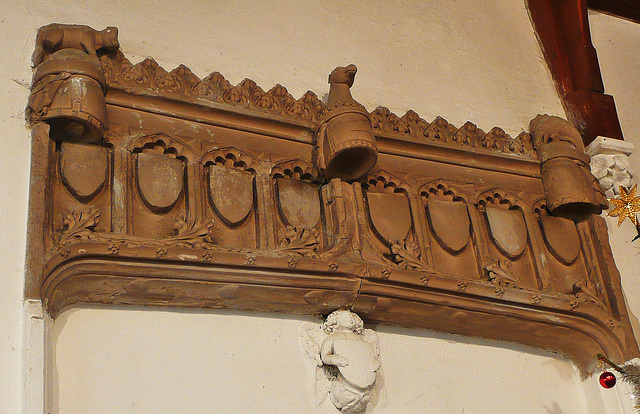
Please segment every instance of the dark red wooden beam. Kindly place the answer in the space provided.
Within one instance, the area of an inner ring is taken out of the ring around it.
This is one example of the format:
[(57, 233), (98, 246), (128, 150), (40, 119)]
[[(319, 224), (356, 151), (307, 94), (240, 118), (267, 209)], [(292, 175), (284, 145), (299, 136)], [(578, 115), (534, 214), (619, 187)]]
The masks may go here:
[(591, 9), (615, 16), (627, 19), (636, 23), (640, 23), (640, 1), (636, 0), (588, 0), (588, 7)]
[(613, 97), (605, 94), (596, 51), (591, 42), (586, 0), (527, 0), (531, 19), (569, 120), (573, 123), (580, 132), (586, 145), (593, 141), (598, 135), (618, 139), (623, 139)]

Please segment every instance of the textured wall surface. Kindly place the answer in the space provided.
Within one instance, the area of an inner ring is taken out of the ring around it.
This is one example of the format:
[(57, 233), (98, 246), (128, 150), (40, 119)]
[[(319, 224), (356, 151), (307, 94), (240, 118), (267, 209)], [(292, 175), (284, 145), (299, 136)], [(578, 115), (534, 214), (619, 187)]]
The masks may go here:
[[(634, 144), (636, 150), (629, 158), (631, 169), (637, 177), (640, 172), (640, 61), (638, 54), (640, 43), (640, 24), (634, 23), (599, 13), (591, 12), (589, 16), (593, 43), (597, 50), (606, 92), (614, 96), (619, 117), (625, 140)], [(612, 248), (617, 266), (621, 273), (622, 281), (630, 311), (636, 315), (640, 315), (640, 242), (630, 242), (637, 233), (628, 220), (617, 228), (617, 218), (608, 218)], [(640, 326), (635, 318), (635, 333), (637, 339), (640, 334)]]

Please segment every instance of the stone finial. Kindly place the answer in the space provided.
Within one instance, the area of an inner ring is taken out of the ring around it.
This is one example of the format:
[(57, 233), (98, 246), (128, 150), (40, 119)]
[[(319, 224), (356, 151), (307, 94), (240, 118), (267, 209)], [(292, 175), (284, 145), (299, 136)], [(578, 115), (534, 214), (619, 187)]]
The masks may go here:
[(546, 115), (539, 115), (530, 122), (530, 130), (541, 164), (542, 180), (548, 207), (554, 215), (572, 219), (584, 219), (593, 214), (599, 214), (602, 210), (608, 208), (606, 198), (597, 180), (591, 173), (589, 167), (589, 156), (584, 153), (584, 147), (580, 134), (571, 123), (559, 117)]
[(106, 82), (102, 67), (97, 54), (98, 50), (115, 51), (119, 46), (116, 27), (109, 27), (99, 32), (87, 26), (76, 25), (50, 24), (39, 29), (36, 39), (36, 46), (32, 59), (35, 70), (27, 114), (30, 122), (44, 121), (50, 125), (50, 138), (57, 141), (88, 143), (97, 143), (101, 141), (106, 119), (106, 105), (105, 100)]
[(318, 126), (317, 143), (317, 165), (329, 179), (338, 178), (348, 181), (353, 181), (364, 175), (372, 169), (377, 160), (377, 149), (368, 112), (363, 106), (353, 99), (349, 88), (353, 85), (357, 70), (356, 66), (352, 64), (345, 67), (338, 67), (329, 75), (330, 90), (324, 118)]

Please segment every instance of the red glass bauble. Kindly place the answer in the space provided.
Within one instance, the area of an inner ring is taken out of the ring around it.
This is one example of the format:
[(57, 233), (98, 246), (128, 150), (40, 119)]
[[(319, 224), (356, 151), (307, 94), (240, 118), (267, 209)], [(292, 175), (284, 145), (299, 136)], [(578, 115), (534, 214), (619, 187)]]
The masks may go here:
[(610, 372), (604, 372), (599, 376), (599, 381), (601, 386), (608, 389), (611, 388), (615, 386), (617, 380), (614, 374)]

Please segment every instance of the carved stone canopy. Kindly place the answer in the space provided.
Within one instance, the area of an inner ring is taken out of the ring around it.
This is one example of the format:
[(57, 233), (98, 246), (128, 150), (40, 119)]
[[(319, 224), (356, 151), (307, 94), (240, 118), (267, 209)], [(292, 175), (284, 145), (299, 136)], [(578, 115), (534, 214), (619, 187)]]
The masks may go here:
[[(48, 26), (37, 38), (46, 52), (35, 71), (59, 53), (74, 50), (99, 61), (106, 88), (93, 89), (92, 106), (80, 99), (74, 108), (62, 94), (95, 80), (78, 68), (76, 60), (66, 60), (68, 77), (35, 78), (28, 110), (33, 136), (27, 297), (41, 297), (52, 316), (75, 303), (104, 303), (240, 309), (321, 315), (348, 308), (369, 321), (514, 342), (565, 353), (587, 374), (601, 352), (617, 363), (638, 356), (603, 220), (594, 214), (600, 206), (584, 154), (543, 139), (534, 146), (528, 132), (511, 139), (500, 127), (485, 132), (469, 122), (458, 128), (439, 117), (429, 123), (410, 110), (402, 118), (381, 107), (368, 114), (350, 95), (351, 78), (341, 85), (343, 98), (326, 105), (311, 92), (296, 100), (280, 84), (266, 91), (247, 79), (234, 87), (216, 72), (201, 80), (183, 65), (168, 73), (149, 58), (135, 66), (113, 47), (117, 40), (100, 44), (98, 32), (82, 26)], [(347, 148), (366, 148), (374, 163), (340, 165), (326, 172), (333, 159), (331, 139)], [(573, 199), (558, 192), (556, 177), (561, 176)], [(77, 125), (104, 126), (102, 136), (98, 127), (78, 132)], [(49, 35), (61, 36), (62, 40), (52, 50)], [(344, 118), (326, 115), (339, 106)], [(582, 204), (562, 209), (577, 198)], [(52, 132), (61, 123), (71, 129)]]

